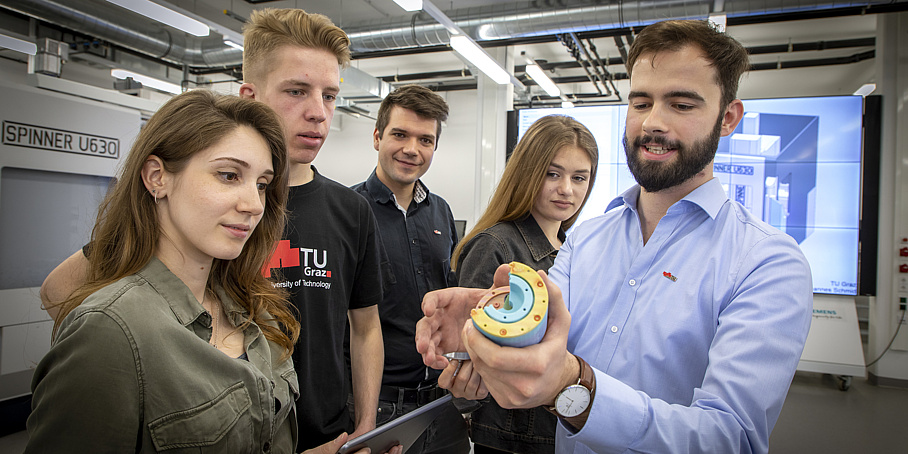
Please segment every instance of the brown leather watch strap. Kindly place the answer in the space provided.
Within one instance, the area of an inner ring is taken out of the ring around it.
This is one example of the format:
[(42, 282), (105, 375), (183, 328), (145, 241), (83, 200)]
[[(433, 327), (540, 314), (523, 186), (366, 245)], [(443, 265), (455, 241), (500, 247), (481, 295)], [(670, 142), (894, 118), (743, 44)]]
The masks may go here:
[(574, 355), (580, 364), (580, 376), (578, 384), (582, 385), (590, 391), (590, 403), (586, 410), (576, 416), (564, 418), (560, 417), (564, 422), (573, 427), (577, 431), (583, 428), (590, 414), (595, 396), (596, 386), (595, 375), (591, 366), (581, 357)]

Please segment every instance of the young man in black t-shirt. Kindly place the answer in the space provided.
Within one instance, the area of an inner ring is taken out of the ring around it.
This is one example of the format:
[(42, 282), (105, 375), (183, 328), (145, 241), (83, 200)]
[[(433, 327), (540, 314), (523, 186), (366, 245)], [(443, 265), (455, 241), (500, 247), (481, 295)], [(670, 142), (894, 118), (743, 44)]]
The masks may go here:
[[(382, 338), (377, 306), (382, 296), (379, 244), (374, 218), (369, 207), (351, 190), (319, 174), (312, 165), (329, 131), (340, 83), (339, 67), (350, 61), (348, 37), (326, 17), (295, 9), (254, 11), (244, 30), (244, 83), (240, 89), (240, 96), (259, 100), (274, 108), (283, 119), (290, 164), (289, 224), (269, 266), (280, 270), (282, 278), (278, 284), (287, 286), (300, 313), (301, 334), (294, 357), (301, 390), (299, 405), (300, 450), (332, 440), (345, 431), (358, 435), (374, 428), (378, 391), (383, 359)], [(347, 318), (350, 322), (352, 389), (356, 402), (354, 428), (346, 405), (351, 383), (347, 382), (344, 363), (343, 344)]]

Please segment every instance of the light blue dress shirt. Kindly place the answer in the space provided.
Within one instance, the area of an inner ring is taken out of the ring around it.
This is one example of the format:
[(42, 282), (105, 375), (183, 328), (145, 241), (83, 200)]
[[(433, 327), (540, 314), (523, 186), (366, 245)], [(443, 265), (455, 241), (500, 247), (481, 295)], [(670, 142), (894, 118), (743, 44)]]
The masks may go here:
[(606, 214), (579, 224), (560, 251), (550, 274), (562, 291), (572, 317), (567, 349), (588, 361), (595, 370), (597, 388), (591, 413), (584, 428), (573, 435), (560, 423), (555, 441), (558, 453), (675, 453), (698, 452), (733, 453), (767, 453), (770, 433), (778, 417), (806, 339), (812, 312), (812, 283), (808, 263), (794, 239), (763, 222), (727, 196), (717, 178), (707, 182), (670, 207), (644, 246), (637, 209), (638, 187), (634, 186), (609, 204)]

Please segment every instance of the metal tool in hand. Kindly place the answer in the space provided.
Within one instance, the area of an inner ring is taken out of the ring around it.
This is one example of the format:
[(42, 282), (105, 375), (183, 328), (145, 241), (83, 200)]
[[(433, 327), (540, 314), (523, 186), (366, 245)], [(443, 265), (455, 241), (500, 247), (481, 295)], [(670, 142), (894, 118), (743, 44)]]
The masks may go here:
[(457, 360), (458, 362), (457, 366), (452, 377), (456, 377), (464, 361), (470, 360), (468, 352), (461, 351), (459, 352), (453, 352), (445, 353), (443, 356), (450, 361)]

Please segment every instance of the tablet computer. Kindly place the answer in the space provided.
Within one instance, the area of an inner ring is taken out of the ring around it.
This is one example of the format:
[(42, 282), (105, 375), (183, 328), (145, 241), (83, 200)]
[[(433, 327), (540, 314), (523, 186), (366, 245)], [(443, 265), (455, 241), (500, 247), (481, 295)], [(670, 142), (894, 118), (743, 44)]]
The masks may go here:
[(448, 394), (436, 400), (399, 417), (369, 432), (349, 441), (340, 448), (339, 454), (353, 453), (368, 446), (373, 454), (380, 454), (399, 444), (403, 446), (403, 451), (406, 452), (415, 441), (447, 406), (452, 406), (452, 395)]

